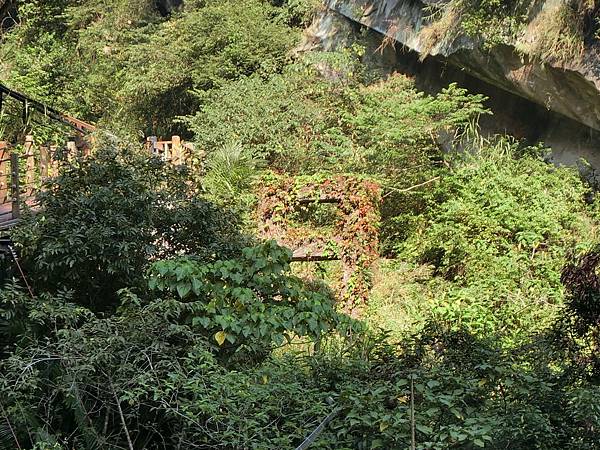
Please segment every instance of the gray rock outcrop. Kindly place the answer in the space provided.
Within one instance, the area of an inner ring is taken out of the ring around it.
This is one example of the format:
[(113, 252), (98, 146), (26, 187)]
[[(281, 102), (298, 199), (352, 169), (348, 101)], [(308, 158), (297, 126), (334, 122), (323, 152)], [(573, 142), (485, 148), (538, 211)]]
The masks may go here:
[(536, 25), (544, 14), (551, 14), (564, 0), (547, 0), (540, 2), (528, 25), (519, 36), (514, 39), (484, 50), (481, 43), (463, 34), (448, 33), (448, 37), (441, 37), (433, 46), (426, 31), (428, 23), (425, 7), (446, 2), (446, 0), (329, 0), (327, 7), (355, 22), (378, 32), (423, 56), (428, 55), (440, 58), (478, 78), (493, 85), (527, 99), (594, 129), (600, 130), (600, 57), (597, 44), (586, 46), (582, 55), (567, 62), (542, 62), (526, 54), (523, 49), (537, 31)]

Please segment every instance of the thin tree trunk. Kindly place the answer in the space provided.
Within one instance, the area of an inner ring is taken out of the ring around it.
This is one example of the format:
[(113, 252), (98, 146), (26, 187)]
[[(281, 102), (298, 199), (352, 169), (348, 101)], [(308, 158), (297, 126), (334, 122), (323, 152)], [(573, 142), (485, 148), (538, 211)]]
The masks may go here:
[(127, 440), (128, 444), (130, 450), (134, 450), (134, 448), (130, 435), (129, 431), (127, 427), (123, 412), (120, 403), (120, 401), (114, 388), (114, 386), (111, 380), (110, 384), (111, 388), (117, 407), (123, 428), (126, 435)]

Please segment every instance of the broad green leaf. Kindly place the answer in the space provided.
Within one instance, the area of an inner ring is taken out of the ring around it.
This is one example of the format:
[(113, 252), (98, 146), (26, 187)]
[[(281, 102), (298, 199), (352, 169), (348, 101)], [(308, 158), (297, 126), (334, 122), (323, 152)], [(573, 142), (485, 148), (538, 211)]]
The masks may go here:
[(191, 290), (191, 285), (188, 281), (183, 283), (178, 283), (177, 286), (177, 290), (178, 294), (182, 299), (186, 297), (189, 293)]

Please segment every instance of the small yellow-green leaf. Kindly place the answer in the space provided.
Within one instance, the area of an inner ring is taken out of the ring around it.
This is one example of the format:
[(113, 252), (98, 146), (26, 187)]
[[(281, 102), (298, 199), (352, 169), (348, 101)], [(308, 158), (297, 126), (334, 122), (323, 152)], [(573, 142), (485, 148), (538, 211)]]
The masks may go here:
[(220, 346), (222, 346), (226, 339), (226, 333), (223, 331), (218, 331), (214, 336), (215, 339), (219, 345)]

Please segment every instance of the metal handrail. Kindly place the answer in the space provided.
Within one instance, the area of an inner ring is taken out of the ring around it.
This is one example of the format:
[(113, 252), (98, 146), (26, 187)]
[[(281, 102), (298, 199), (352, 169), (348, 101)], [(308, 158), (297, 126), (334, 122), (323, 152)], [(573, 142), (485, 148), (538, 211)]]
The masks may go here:
[(2, 99), (3, 95), (7, 95), (12, 98), (22, 103), (26, 109), (31, 108), (47, 116), (72, 128), (82, 134), (86, 134), (96, 131), (96, 126), (70, 116), (29, 97), (24, 94), (20, 93), (9, 88), (4, 85), (0, 84), (0, 110), (2, 106)]

